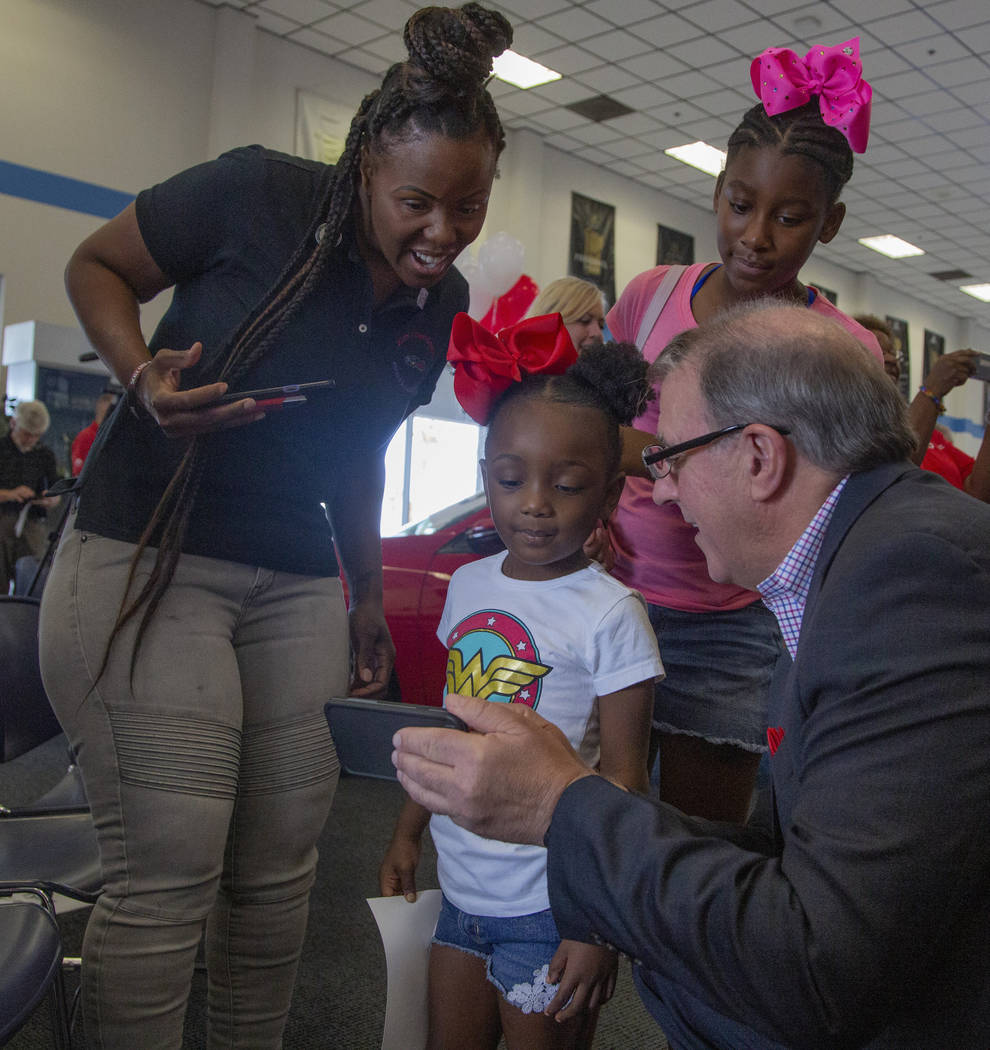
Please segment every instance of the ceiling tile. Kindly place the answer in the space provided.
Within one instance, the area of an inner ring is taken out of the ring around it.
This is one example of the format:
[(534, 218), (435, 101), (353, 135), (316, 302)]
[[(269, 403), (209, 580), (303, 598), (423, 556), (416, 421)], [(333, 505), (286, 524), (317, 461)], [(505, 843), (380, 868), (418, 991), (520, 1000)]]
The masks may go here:
[(540, 19), (540, 27), (565, 39), (578, 41), (596, 37), (609, 31), (612, 25), (586, 9), (572, 6), (554, 15), (550, 15)]
[(578, 74), (590, 65), (600, 65), (600, 58), (595, 57), (589, 52), (573, 45), (566, 45), (540, 54), (539, 61), (564, 75)]
[(632, 23), (654, 17), (661, 11), (662, 7), (650, 0), (621, 0), (621, 4), (613, 0), (594, 0), (586, 5), (586, 9), (606, 20), (619, 24), (628, 25)]
[[(314, 24), (311, 28), (340, 40), (349, 45), (362, 45), (370, 40), (380, 38), (383, 34), (380, 26), (345, 10)], [(397, 34), (389, 33), (388, 37), (395, 38)]]
[(633, 27), (635, 34), (656, 47), (671, 50), (673, 46), (681, 42), (697, 38), (700, 34), (698, 27), (682, 18), (676, 14), (670, 13), (660, 17), (637, 23)]
[(913, 5), (907, 0), (871, 0), (867, 3), (862, 0), (831, 0), (833, 6), (843, 13), (852, 21), (860, 20), (868, 24), (876, 20), (911, 10)]
[(922, 11), (915, 9), (870, 23), (870, 31), (890, 46), (897, 46), (907, 42), (926, 38), (938, 33), (940, 26)]
[(640, 79), (617, 65), (604, 65), (595, 69), (580, 74), (578, 80), (587, 87), (593, 89), (590, 93), (599, 93), (608, 94), (639, 83)]
[(668, 48), (673, 55), (689, 65), (697, 68), (740, 59), (735, 49), (715, 38), (706, 36), (701, 38), (685, 42)]
[(716, 33), (749, 21), (752, 13), (741, 3), (736, 0), (704, 0), (689, 7), (681, 9), (682, 15), (706, 32)]
[(947, 2), (928, 4), (926, 8), (928, 14), (941, 25), (949, 29), (958, 30), (981, 24), (987, 21), (987, 7), (983, 0), (947, 0)]
[(529, 23), (514, 29), (512, 49), (527, 57), (534, 58), (541, 55), (547, 51), (563, 46), (567, 41), (535, 24)]
[(596, 37), (593, 42), (593, 46), (600, 59), (604, 58), (610, 61), (619, 62), (651, 50), (649, 43), (631, 33), (621, 30), (614, 30)]
[(661, 82), (661, 78), (688, 71), (689, 67), (665, 52), (657, 50), (652, 50), (642, 55), (631, 59), (623, 63), (623, 69), (647, 80)]
[(326, 2), (326, 0), (266, 0), (260, 7), (277, 15), (281, 15), (301, 25), (307, 25), (320, 20), (336, 12), (337, 8), (335, 4)]
[(675, 98), (669, 92), (651, 84), (644, 83), (618, 92), (613, 95), (616, 100), (635, 110), (651, 110), (657, 107), (672, 104)]
[(328, 55), (334, 56), (347, 46), (330, 37), (307, 28), (303, 28), (288, 35), (288, 39), (301, 44)]

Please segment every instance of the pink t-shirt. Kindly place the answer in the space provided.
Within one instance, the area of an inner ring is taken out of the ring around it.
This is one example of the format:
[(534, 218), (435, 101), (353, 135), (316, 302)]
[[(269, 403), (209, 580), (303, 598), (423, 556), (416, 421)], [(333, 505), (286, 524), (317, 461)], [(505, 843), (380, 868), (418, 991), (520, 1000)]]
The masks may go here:
[[(677, 505), (656, 506), (652, 500), (653, 484), (644, 478), (628, 477), (619, 505), (609, 524), (615, 555), (614, 576), (642, 593), (650, 603), (685, 611), (701, 612), (741, 608), (759, 599), (758, 593), (710, 580), (704, 556), (694, 541), (695, 530), (685, 523)], [(642, 349), (649, 363), (655, 360), (672, 338), (697, 324), (691, 309), (691, 294), (695, 283), (709, 263), (697, 263), (686, 268)], [(615, 340), (634, 342), (642, 317), (668, 268), (663, 266), (642, 273), (630, 282), (606, 317), (608, 329)], [(818, 293), (809, 308), (842, 324), (882, 363), (882, 354), (875, 336), (844, 314)], [(656, 434), (658, 424), (658, 400), (653, 400), (632, 426)]]

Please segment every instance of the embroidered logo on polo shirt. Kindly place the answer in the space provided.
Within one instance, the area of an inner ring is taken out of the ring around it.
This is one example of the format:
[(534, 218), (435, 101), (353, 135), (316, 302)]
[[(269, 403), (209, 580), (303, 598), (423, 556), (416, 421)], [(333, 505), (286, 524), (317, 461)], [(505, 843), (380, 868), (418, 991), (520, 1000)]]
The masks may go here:
[(417, 332), (407, 332), (400, 336), (397, 343), (398, 353), (393, 362), (393, 370), (396, 380), (405, 391), (411, 393), (418, 389), (436, 355), (436, 350), (433, 342), (426, 334)]
[(771, 756), (775, 755), (780, 745), (784, 738), (785, 734), (783, 727), (768, 727), (767, 732), (767, 737), (769, 749)]

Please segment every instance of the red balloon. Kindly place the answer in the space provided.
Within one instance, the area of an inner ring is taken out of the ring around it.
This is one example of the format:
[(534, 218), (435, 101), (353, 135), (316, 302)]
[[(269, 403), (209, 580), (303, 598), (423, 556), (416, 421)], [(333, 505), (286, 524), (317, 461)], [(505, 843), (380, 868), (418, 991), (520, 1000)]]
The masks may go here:
[(491, 306), (479, 323), (493, 333), (522, 319), (538, 294), (539, 288), (528, 275), (522, 274), (508, 291), (499, 297), (495, 298)]

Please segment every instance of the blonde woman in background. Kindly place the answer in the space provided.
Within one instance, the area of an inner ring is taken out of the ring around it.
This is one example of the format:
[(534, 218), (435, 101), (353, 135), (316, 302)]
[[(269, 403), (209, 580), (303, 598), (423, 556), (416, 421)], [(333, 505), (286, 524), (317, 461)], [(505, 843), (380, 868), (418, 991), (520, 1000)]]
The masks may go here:
[(527, 317), (556, 313), (560, 313), (575, 348), (579, 351), (603, 342), (605, 298), (601, 290), (591, 282), (575, 277), (564, 277), (553, 281), (541, 291), (527, 312)]

